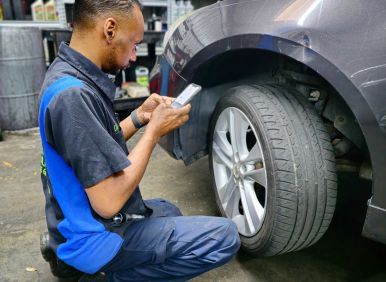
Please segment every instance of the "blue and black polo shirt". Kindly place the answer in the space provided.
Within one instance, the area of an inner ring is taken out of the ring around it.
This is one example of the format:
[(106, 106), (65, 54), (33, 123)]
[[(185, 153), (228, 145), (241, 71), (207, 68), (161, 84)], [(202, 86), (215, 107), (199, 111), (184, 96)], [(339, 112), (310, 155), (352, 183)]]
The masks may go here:
[[(115, 93), (115, 86), (105, 73), (85, 57), (68, 46), (62, 43), (57, 57), (47, 72), (40, 96), (40, 102), (39, 125), (43, 148), (42, 165), (42, 182), (46, 200), (46, 215), (51, 247), (62, 261), (86, 273), (95, 273), (116, 255), (122, 244), (122, 237), (129, 223), (125, 223), (121, 226), (114, 226), (110, 220), (106, 220), (97, 215), (92, 209), (84, 189), (92, 186), (129, 166), (128, 151), (123, 134), (119, 126), (119, 122), (113, 109), (113, 101)], [(145, 214), (147, 210), (138, 187), (121, 211), (125, 213)]]

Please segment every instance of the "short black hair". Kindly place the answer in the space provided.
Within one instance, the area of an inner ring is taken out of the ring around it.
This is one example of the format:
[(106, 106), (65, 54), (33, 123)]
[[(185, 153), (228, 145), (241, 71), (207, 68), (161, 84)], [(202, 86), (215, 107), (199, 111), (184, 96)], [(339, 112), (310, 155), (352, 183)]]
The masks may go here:
[(73, 27), (78, 28), (89, 27), (93, 25), (94, 21), (98, 16), (107, 15), (114, 15), (115, 13), (126, 14), (130, 15), (132, 11), (135, 6), (142, 8), (141, 3), (137, 0), (75, 0), (73, 7)]

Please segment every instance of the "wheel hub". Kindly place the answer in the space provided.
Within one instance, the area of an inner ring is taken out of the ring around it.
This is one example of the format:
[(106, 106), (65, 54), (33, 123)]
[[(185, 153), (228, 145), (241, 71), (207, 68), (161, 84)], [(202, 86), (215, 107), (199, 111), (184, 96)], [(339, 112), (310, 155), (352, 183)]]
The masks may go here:
[(240, 178), (241, 174), (240, 173), (240, 169), (238, 164), (235, 164), (233, 167), (233, 175), (236, 180)]
[(237, 163), (233, 165), (233, 170), (232, 168), (233, 175), (236, 180), (242, 180), (243, 178), (243, 176), (246, 171), (246, 167), (240, 164), (241, 163)]

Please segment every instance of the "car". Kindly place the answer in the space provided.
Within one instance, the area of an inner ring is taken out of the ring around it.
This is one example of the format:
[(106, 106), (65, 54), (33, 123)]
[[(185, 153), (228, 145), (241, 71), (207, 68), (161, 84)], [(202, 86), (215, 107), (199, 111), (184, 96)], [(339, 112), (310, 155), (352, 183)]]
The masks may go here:
[(380, 0), (370, 1), (297, 0), (291, 1), (253, 0), (244, 1), (224, 0), (199, 9), (180, 19), (166, 33), (163, 44), (163, 51), (151, 73), (150, 82), (151, 91), (175, 97), (190, 83), (201, 85), (203, 89), (192, 101), (190, 120), (178, 130), (162, 138), (160, 144), (171, 156), (188, 164), (208, 155), (216, 203), (222, 215), (233, 220), (238, 227), (243, 249), (258, 256), (270, 256), (303, 249), (316, 243), (327, 230), (333, 216), (337, 197), (337, 167), (355, 167), (362, 177), (372, 181), (372, 195), (368, 204), (362, 235), (386, 244), (386, 3)]

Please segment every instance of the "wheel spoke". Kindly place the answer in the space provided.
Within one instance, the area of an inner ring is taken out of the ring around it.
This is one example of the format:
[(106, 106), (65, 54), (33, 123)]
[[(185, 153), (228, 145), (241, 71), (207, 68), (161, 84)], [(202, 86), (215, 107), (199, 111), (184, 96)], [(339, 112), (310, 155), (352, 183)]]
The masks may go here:
[(247, 163), (252, 162), (261, 162), (262, 160), (262, 153), (259, 145), (257, 141), (256, 143), (248, 154), (246, 158), (241, 161)]
[(232, 148), (233, 149), (233, 153), (237, 153), (238, 147), (237, 149), (236, 142), (236, 130), (235, 126), (234, 115), (232, 111), (230, 110), (229, 109), (228, 119), (228, 123), (230, 136)]
[(257, 198), (256, 193), (254, 189), (254, 185), (249, 183), (246, 183), (244, 190), (245, 190), (245, 194), (247, 202), (249, 209), (248, 209), (251, 215), (252, 221), (254, 222), (254, 226), (257, 227), (259, 226), (262, 219), (263, 219), (264, 213), (264, 207), (262, 206)]
[(225, 200), (223, 203), (225, 212), (229, 218), (233, 218), (234, 216), (238, 214), (238, 208), (240, 197), (239, 189), (233, 189), (229, 195), (229, 199), (226, 203)]
[(249, 232), (253, 233), (260, 228), (264, 215), (264, 208), (257, 199), (256, 194), (254, 190), (253, 185), (247, 183), (244, 185), (244, 189), (240, 190), (243, 208), (246, 224), (249, 230)]
[(233, 154), (238, 153), (239, 155), (244, 154), (248, 151), (246, 145), (246, 129), (248, 125), (241, 115), (236, 111), (230, 110), (229, 113), (228, 118), (228, 122), (231, 141), (232, 148), (233, 150)]
[(231, 160), (221, 148), (214, 141), (213, 146), (214, 158), (218, 164), (219, 163), (224, 165), (231, 170), (233, 165)]
[(215, 130), (213, 141), (218, 145), (227, 156), (231, 157), (232, 155), (232, 147), (230, 143), (228, 141), (226, 135), (226, 131)]
[(253, 207), (249, 206), (249, 203), (244, 188), (240, 188), (240, 193), (241, 201), (243, 208), (244, 214), (248, 228), (251, 233), (254, 233), (256, 229), (254, 223), (252, 219), (253, 213)]
[(244, 177), (248, 180), (255, 182), (264, 187), (266, 187), (267, 183), (266, 182), (266, 172), (265, 168), (258, 168), (260, 169), (256, 169), (249, 171), (245, 172)]
[(232, 195), (233, 191), (237, 189), (237, 187), (233, 177), (231, 176), (230, 176), (227, 182), (224, 186), (219, 189), (219, 196), (222, 202), (227, 203), (230, 199)]

